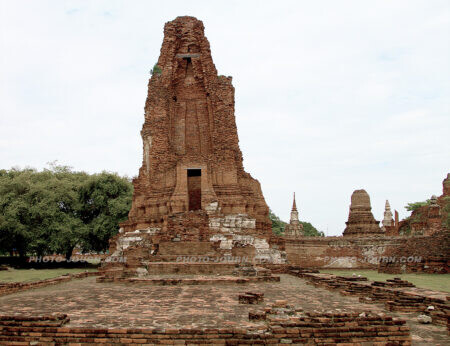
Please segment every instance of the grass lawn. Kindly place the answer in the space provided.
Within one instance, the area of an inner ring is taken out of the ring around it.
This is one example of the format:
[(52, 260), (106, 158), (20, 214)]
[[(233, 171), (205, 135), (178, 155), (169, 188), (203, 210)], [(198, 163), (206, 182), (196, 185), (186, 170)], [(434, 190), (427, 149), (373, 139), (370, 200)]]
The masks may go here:
[(45, 279), (57, 277), (66, 274), (73, 274), (86, 271), (96, 271), (96, 268), (62, 268), (58, 269), (13, 269), (5, 271), (0, 271), (0, 282), (28, 282), (37, 281)]
[(387, 279), (391, 279), (395, 277), (399, 277), (412, 283), (417, 287), (441, 291), (446, 292), (450, 292), (450, 274), (391, 274), (379, 273), (375, 270), (356, 270), (352, 269), (344, 270), (323, 269), (319, 271), (322, 273), (331, 273), (331, 274), (347, 276), (351, 275), (354, 273), (366, 277), (370, 280), (375, 281), (386, 281)]

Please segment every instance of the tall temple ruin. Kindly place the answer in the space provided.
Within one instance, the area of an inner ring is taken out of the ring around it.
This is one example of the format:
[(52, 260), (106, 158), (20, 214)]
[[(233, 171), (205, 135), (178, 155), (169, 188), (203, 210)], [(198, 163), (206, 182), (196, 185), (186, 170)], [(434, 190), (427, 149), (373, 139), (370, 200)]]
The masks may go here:
[(151, 227), (161, 227), (166, 216), (182, 212), (212, 208), (216, 203), (224, 214), (245, 214), (256, 220), (257, 228), (269, 230), (271, 226), (268, 207), (264, 199), (259, 182), (244, 171), (242, 154), (240, 150), (234, 112), (234, 90), (231, 77), (219, 76), (213, 62), (209, 43), (204, 34), (204, 27), (202, 22), (192, 17), (179, 17), (165, 24), (164, 37), (159, 59), (148, 84), (148, 95), (145, 106), (145, 120), (141, 133), (143, 144), (143, 161), (137, 178), (133, 181), (134, 187), (133, 201), (128, 220), (120, 225), (126, 232)]
[[(121, 230), (110, 242), (111, 257), (127, 257), (127, 263), (118, 268), (128, 275), (177, 272), (182, 268), (173, 261), (180, 256), (242, 256), (251, 261), (256, 259), (283, 264), (285, 255), (277, 238), (272, 245), (272, 233), (268, 207), (263, 196), (259, 182), (243, 169), (243, 159), (239, 144), (234, 112), (234, 90), (231, 77), (219, 76), (212, 60), (209, 42), (205, 37), (203, 23), (193, 17), (179, 17), (165, 24), (163, 42), (159, 58), (148, 84), (148, 94), (145, 106), (145, 120), (141, 133), (143, 144), (143, 158), (138, 177), (133, 180), (134, 190), (131, 209), (127, 220), (121, 224)], [(220, 270), (229, 273), (230, 269), (221, 265)]]
[(385, 235), (379, 225), (379, 221), (376, 221), (371, 211), (371, 207), (370, 198), (368, 194), (365, 190), (361, 189), (362, 190), (356, 190), (352, 193), (348, 220), (346, 223), (347, 226), (342, 234), (345, 236), (355, 236), (360, 237)]

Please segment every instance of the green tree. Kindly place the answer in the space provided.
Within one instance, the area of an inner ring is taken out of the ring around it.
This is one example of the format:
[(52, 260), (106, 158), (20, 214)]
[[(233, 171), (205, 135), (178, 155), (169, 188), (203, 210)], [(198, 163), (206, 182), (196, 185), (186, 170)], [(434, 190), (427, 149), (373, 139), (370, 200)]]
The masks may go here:
[(89, 175), (83, 172), (73, 172), (70, 167), (62, 166), (52, 163), (49, 168), (39, 172), (34, 169), (22, 169), (0, 170), (0, 253), (17, 252), (22, 256), (29, 254), (40, 256), (53, 253), (64, 254), (69, 258), (74, 248), (79, 245), (84, 249), (99, 251), (107, 250), (109, 238), (118, 231), (118, 223), (126, 218), (131, 205), (132, 185), (130, 181), (115, 174), (105, 172), (100, 174)]
[(39, 172), (33, 169), (13, 169), (9, 171), (3, 171), (0, 175), (0, 211), (2, 216), (0, 220), (0, 248), (3, 252), (15, 250), (22, 256), (28, 253), (39, 255), (54, 253), (62, 253), (69, 257), (73, 248), (81, 238), (83, 224), (78, 216), (79, 205), (78, 200), (78, 190), (83, 180), (88, 176), (84, 173), (72, 172), (69, 167), (58, 166), (54, 162), (49, 168)]
[(270, 208), (269, 209), (269, 217), (272, 222), (272, 231), (277, 235), (281, 236), (284, 232), (284, 230), (286, 223), (280, 219), (277, 215), (276, 216)]
[(29, 206), (25, 197), (28, 193), (30, 185), (29, 178), (34, 171), (30, 169), (22, 171), (16, 169), (12, 169), (8, 171), (4, 170), (0, 170), (0, 251), (4, 253), (8, 252), (12, 254), (15, 250), (23, 257), (26, 253), (28, 244), (31, 238), (32, 234), (28, 228), (29, 218), (27, 211)]
[(406, 205), (405, 208), (406, 210), (412, 212), (420, 208), (429, 204), (430, 200), (428, 200), (426, 201), (420, 202), (408, 203), (407, 207)]
[(82, 245), (85, 250), (103, 251), (108, 249), (109, 239), (118, 232), (119, 226), (119, 222), (126, 220), (131, 205), (133, 186), (127, 177), (121, 177), (116, 174), (104, 172), (100, 174), (94, 174), (84, 183), (79, 192), (79, 196), (81, 204), (80, 217), (85, 225)]
[(325, 236), (323, 232), (317, 230), (312, 224), (308, 222), (300, 221), (300, 222), (303, 226), (303, 231), (305, 236), (318, 236), (323, 237)]

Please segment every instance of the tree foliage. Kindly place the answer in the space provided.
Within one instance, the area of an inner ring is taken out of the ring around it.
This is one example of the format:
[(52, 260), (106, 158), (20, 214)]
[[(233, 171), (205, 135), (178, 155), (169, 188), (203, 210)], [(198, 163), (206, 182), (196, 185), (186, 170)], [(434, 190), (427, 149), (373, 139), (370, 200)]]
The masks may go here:
[(86, 232), (83, 238), (85, 249), (97, 251), (104, 251), (108, 246), (108, 241), (118, 231), (118, 223), (126, 219), (131, 206), (132, 192), (132, 185), (128, 179), (109, 173), (102, 173), (91, 176), (79, 190), (80, 202), (81, 200), (80, 218), (87, 227)]
[(421, 202), (408, 203), (407, 207), (406, 205), (405, 208), (406, 210), (412, 212), (420, 208), (429, 204), (430, 202), (430, 200), (425, 201)]
[(276, 216), (270, 208), (269, 211), (269, 217), (272, 222), (272, 231), (277, 235), (281, 236), (284, 232), (284, 230), (286, 223), (280, 219), (277, 215)]
[(75, 172), (66, 166), (59, 166), (54, 163), (48, 168), (40, 171), (30, 168), (22, 169), (0, 170), (0, 252), (7, 253), (18, 252), (22, 257), (27, 254), (42, 255), (58, 253), (70, 256), (75, 246), (81, 246), (83, 249), (101, 251), (106, 249), (108, 244), (107, 239), (118, 230), (118, 222), (125, 218), (131, 204), (132, 187), (129, 181), (114, 174), (104, 172), (100, 174), (90, 175), (83, 172)]
[(303, 231), (305, 236), (318, 236), (323, 237), (325, 236), (323, 232), (322, 231), (318, 231), (312, 224), (308, 222), (300, 221), (300, 222), (303, 226)]

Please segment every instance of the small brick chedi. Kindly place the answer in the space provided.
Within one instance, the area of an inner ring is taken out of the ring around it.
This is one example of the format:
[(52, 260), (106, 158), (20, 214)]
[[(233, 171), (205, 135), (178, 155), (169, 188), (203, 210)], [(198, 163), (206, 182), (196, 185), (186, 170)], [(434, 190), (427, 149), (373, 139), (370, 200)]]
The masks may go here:
[(351, 197), (351, 202), (348, 220), (346, 223), (347, 226), (342, 234), (345, 236), (355, 236), (359, 237), (372, 236), (382, 236), (384, 234), (379, 225), (379, 221), (376, 221), (371, 211), (371, 207), (370, 198), (368, 194), (365, 190), (361, 189), (362, 190), (355, 190)]
[(295, 192), (294, 195), (293, 204), (290, 216), (290, 222), (285, 227), (285, 237), (290, 238), (298, 238), (302, 236), (303, 236), (303, 225), (300, 223), (298, 214), (297, 205), (296, 207)]
[(177, 255), (237, 256), (244, 255), (270, 260), (281, 261), (282, 253), (269, 245), (272, 234), (268, 207), (263, 196), (259, 182), (244, 170), (242, 154), (239, 147), (234, 111), (234, 90), (231, 77), (219, 76), (213, 62), (209, 43), (205, 36), (203, 23), (192, 17), (179, 17), (165, 25), (163, 42), (158, 61), (153, 70), (148, 86), (148, 95), (145, 106), (145, 120), (141, 133), (143, 144), (143, 161), (137, 178), (133, 180), (134, 194), (128, 220), (122, 223), (120, 233), (110, 241), (110, 252), (115, 256), (127, 256), (128, 267), (148, 268), (147, 261), (175, 261)]

